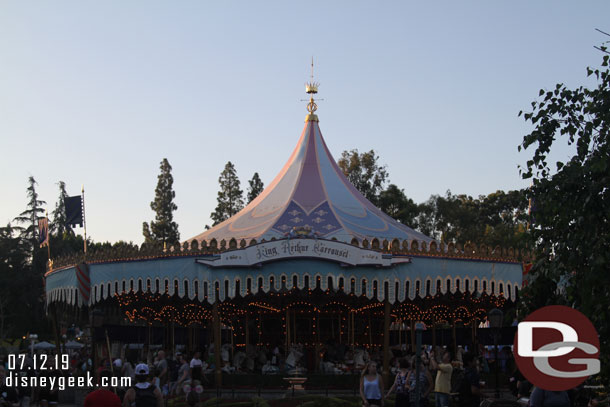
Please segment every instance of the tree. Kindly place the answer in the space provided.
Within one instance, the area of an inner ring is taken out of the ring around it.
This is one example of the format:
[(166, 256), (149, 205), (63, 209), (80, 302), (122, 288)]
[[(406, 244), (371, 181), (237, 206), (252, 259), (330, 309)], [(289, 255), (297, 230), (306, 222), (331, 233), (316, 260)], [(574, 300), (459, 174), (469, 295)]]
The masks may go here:
[(0, 339), (19, 337), (36, 325), (38, 334), (42, 334), (45, 329), (43, 294), (43, 274), (45, 270), (46, 254), (46, 249), (40, 249), (36, 244), (33, 251), (31, 243), (28, 239), (17, 233), (18, 229), (9, 225), (0, 228)]
[(172, 245), (179, 242), (180, 236), (178, 229), (178, 225), (173, 219), (173, 212), (177, 209), (177, 205), (173, 201), (175, 194), (173, 190), (173, 178), (171, 174), (172, 167), (165, 157), (160, 164), (160, 173), (158, 177), (158, 182), (155, 191), (155, 198), (150, 204), (151, 209), (156, 213), (155, 220), (150, 222), (150, 227), (147, 222), (143, 222), (143, 234), (145, 238), (145, 244), (167, 244)]
[(426, 202), (419, 205), (416, 221), (417, 229), (429, 236), (449, 242), (485, 244), (492, 247), (499, 246), (504, 247), (523, 248), (528, 247), (530, 242), (527, 230), (527, 210), (528, 202), (523, 190), (515, 191), (497, 191), (486, 196), (481, 194), (477, 199), (464, 194), (454, 195), (448, 190), (444, 196), (434, 195)]
[(44, 211), (42, 207), (46, 202), (38, 199), (38, 195), (36, 191), (36, 187), (37, 183), (32, 175), (28, 180), (29, 185), (27, 189), (27, 195), (29, 199), (27, 209), (13, 220), (18, 223), (27, 225), (24, 227), (15, 228), (21, 231), (22, 236), (29, 241), (32, 246), (36, 248), (38, 232), (38, 221), (44, 218)]
[(29, 270), (30, 248), (24, 239), (14, 234), (14, 228), (9, 224), (5, 227), (0, 228), (0, 341), (16, 333), (15, 329), (19, 322), (24, 316), (21, 312), (21, 307), (16, 307), (15, 304), (21, 304), (20, 297), (27, 297), (30, 291), (21, 283), (24, 279), (24, 274)]
[(408, 226), (412, 227), (416, 227), (416, 218), (418, 214), (418, 205), (414, 203), (414, 201), (406, 196), (403, 189), (399, 189), (395, 184), (391, 184), (379, 194), (378, 201), (379, 208), (394, 219)]
[(251, 180), (249, 180), (249, 187), (247, 197), (248, 201), (247, 202), (248, 204), (254, 200), (264, 189), (264, 185), (262, 181), (259, 176), (258, 172), (255, 172)]
[[(600, 353), (602, 373), (606, 380), (610, 377), (610, 275), (610, 148), (609, 140), (610, 124), (610, 82), (609, 57), (606, 48), (602, 47), (604, 53), (601, 67), (595, 69), (587, 68), (588, 76), (593, 76), (597, 83), (596, 87), (570, 89), (559, 83), (551, 90), (540, 90), (539, 99), (533, 102), (531, 111), (518, 113), (535, 128), (525, 136), (519, 150), (533, 149), (533, 154), (521, 171), (523, 178), (534, 180), (528, 194), (533, 202), (532, 231), (535, 243), (536, 260), (530, 272), (531, 280), (524, 295), (539, 289), (540, 285), (551, 280), (562, 300), (584, 313), (598, 330), (601, 347)], [(561, 141), (576, 147), (574, 155), (566, 162), (557, 162), (552, 170), (549, 164), (549, 153)], [(528, 313), (533, 309), (523, 309)]]
[(418, 205), (418, 214), (415, 219), (416, 223), (416, 229), (425, 235), (438, 240), (440, 237), (439, 226), (438, 228), (439, 221), (437, 218), (438, 211), (437, 204), (440, 197), (439, 195), (431, 195), (427, 201)]
[(213, 221), (213, 226), (218, 224), (228, 219), (240, 211), (244, 207), (243, 196), (243, 192), (240, 188), (240, 182), (237, 176), (234, 165), (229, 161), (227, 163), (218, 180), (220, 187), (217, 198), (217, 205), (214, 212), (210, 214)]
[(66, 187), (63, 181), (58, 181), (59, 191), (59, 196), (56, 204), (55, 209), (52, 214), (53, 217), (52, 222), (48, 227), (58, 236), (62, 236), (66, 232), (70, 234), (74, 234), (70, 226), (66, 224), (65, 199), (68, 195), (66, 191)]
[(371, 150), (360, 154), (356, 148), (350, 151), (343, 151), (341, 158), (338, 160), (338, 164), (344, 174), (353, 186), (357, 189), (372, 203), (377, 204), (378, 195), (383, 188), (388, 177), (386, 166), (378, 164), (379, 159), (374, 150)]

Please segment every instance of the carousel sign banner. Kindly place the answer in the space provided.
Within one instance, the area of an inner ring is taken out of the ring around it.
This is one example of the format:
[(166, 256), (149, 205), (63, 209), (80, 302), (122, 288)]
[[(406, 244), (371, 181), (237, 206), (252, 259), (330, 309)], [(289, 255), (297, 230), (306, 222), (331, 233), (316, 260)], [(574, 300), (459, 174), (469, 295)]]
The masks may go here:
[(199, 259), (195, 262), (213, 267), (246, 267), (270, 261), (295, 258), (314, 258), (334, 261), (352, 266), (363, 265), (388, 267), (400, 263), (409, 263), (411, 258), (401, 257), (394, 257), (390, 254), (385, 254), (377, 251), (365, 249), (341, 242), (321, 239), (295, 238), (279, 240), (256, 244), (246, 248), (224, 252), (212, 258)]

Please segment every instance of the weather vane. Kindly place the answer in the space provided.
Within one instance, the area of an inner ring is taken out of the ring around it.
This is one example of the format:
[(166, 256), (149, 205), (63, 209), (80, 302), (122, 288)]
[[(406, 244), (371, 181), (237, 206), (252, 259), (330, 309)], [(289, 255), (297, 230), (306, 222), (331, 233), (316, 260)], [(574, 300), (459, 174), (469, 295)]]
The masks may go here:
[[(311, 68), (311, 81), (305, 84), (306, 91), (310, 96), (309, 102), (307, 105), (307, 109), (309, 113), (305, 121), (318, 121), (317, 117), (318, 116), (314, 114), (317, 109), (317, 105), (313, 96), (313, 95), (318, 93), (319, 83), (314, 81), (314, 60), (312, 55)], [(317, 100), (323, 100), (322, 98)]]

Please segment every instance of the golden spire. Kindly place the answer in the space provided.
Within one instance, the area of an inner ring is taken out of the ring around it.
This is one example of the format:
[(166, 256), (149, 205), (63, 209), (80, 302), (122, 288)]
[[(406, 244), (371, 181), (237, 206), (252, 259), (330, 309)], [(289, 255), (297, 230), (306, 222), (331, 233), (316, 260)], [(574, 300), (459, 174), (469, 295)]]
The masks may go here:
[(314, 81), (314, 61), (312, 55), (311, 70), (311, 81), (305, 84), (306, 92), (310, 95), (310, 99), (308, 104), (307, 109), (309, 113), (306, 117), (306, 121), (318, 121), (318, 118), (316, 114), (314, 114), (317, 109), (317, 105), (315, 102), (313, 95), (318, 93), (319, 83)]

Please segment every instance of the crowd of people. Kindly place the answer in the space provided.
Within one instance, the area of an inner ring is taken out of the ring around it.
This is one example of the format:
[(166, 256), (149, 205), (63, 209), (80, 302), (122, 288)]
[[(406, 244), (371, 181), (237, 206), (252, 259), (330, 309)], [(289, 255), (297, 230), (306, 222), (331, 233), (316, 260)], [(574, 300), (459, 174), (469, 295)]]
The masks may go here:
[[(505, 397), (511, 392), (514, 399), (529, 400), (528, 407), (570, 407), (585, 405), (601, 407), (609, 401), (587, 395), (580, 388), (570, 392), (549, 392), (535, 388), (521, 375), (514, 362), (510, 347), (504, 347), (497, 353), (481, 346), (475, 350), (458, 347), (454, 354), (444, 347), (422, 346), (418, 358), (408, 344), (392, 348), (390, 364), (391, 383), (384, 383), (380, 374), (383, 355), (380, 347), (354, 348), (340, 344), (328, 343), (316, 350), (295, 343), (287, 351), (281, 346), (239, 348), (235, 351), (227, 344), (220, 348), (221, 371), (232, 374), (248, 373), (261, 374), (303, 374), (316, 370), (315, 361), (319, 357), (317, 371), (328, 374), (360, 374), (360, 394), (364, 407), (382, 406), (390, 395), (395, 394), (396, 407), (428, 407), (429, 400), (434, 399), (435, 407), (479, 407), (486, 384), (481, 377), (494, 377), (490, 373), (499, 370)], [(156, 352), (123, 352), (123, 357), (102, 359), (93, 375), (96, 387), (111, 382), (103, 378), (129, 378), (120, 384), (108, 385), (91, 392), (85, 400), (85, 407), (106, 406), (161, 406), (164, 398), (179, 396), (194, 402), (202, 398), (203, 386), (212, 385), (206, 381), (206, 374), (214, 372), (216, 360), (214, 344), (210, 344), (200, 352), (167, 354), (163, 349)], [(21, 387), (11, 388), (4, 383), (8, 367), (6, 358), (0, 358), (0, 407), (15, 406), (26, 407), (35, 403), (42, 407), (57, 406), (59, 389)], [(16, 374), (23, 376), (82, 375), (92, 371), (93, 362), (88, 350), (70, 352), (69, 371), (35, 369), (30, 354), (25, 354), (25, 365)]]

